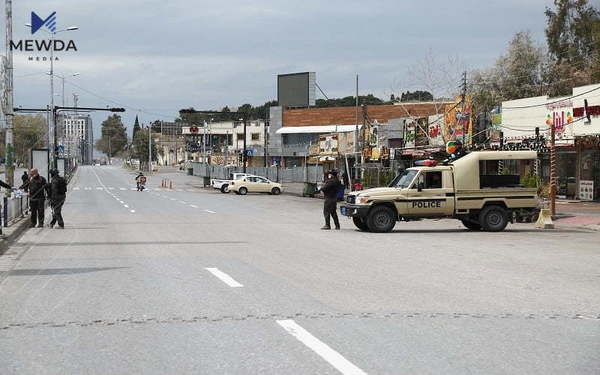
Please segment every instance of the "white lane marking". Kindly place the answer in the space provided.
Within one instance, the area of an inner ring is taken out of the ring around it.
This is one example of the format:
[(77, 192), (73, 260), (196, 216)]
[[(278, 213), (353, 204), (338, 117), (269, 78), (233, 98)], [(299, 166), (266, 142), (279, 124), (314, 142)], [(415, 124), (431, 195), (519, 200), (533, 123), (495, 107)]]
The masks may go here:
[(183, 201), (179, 201), (179, 203), (183, 204), (187, 204), (187, 203)]
[(345, 375), (366, 375), (366, 373), (346, 359), (339, 353), (317, 338), (300, 326), (293, 320), (277, 320), (277, 323), (293, 336), (321, 357), (340, 372)]
[(213, 214), (217, 214), (215, 213), (217, 212), (213, 211), (207, 209), (203, 211)]
[(177, 199), (173, 198), (170, 198), (171, 201), (175, 201)]
[(114, 187), (110, 187), (107, 189), (111, 190), (114, 190)]
[(135, 210), (130, 210), (131, 213), (135, 213)]
[(190, 205), (190, 207), (198, 209), (197, 208), (199, 207), (195, 205)]
[(216, 268), (204, 268), (232, 288), (243, 287), (243, 285), (238, 282), (232, 278), (232, 277)]
[(124, 205), (125, 208), (129, 208), (129, 206), (125, 204)]
[(85, 187), (85, 190), (92, 190), (91, 187)]
[(130, 188), (130, 190), (134, 191), (138, 189), (136, 188)]
[(80, 190), (80, 188), (78, 187), (74, 187), (73, 190)]
[(122, 188), (122, 187), (119, 189), (123, 191), (128, 189), (125, 188)]
[(96, 187), (96, 190), (103, 190), (103, 188), (101, 187)]

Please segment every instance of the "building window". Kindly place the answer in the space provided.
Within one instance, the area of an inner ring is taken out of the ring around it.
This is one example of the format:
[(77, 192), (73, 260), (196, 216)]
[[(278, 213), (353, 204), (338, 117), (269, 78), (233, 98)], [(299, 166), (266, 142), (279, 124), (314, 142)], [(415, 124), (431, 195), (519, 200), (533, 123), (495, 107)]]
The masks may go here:
[(260, 140), (260, 133), (252, 133), (251, 135), (251, 139), (254, 141), (256, 141)]

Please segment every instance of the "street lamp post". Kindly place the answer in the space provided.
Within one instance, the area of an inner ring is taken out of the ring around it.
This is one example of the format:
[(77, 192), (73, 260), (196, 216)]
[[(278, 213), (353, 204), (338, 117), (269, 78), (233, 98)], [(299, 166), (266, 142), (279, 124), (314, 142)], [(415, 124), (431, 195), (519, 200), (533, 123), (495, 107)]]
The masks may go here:
[[(65, 106), (65, 80), (66, 78), (67, 77), (56, 74), (56, 76), (60, 78), (62, 82), (62, 106)], [(68, 75), (68, 77), (75, 77), (80, 75), (80, 73), (75, 73)]]

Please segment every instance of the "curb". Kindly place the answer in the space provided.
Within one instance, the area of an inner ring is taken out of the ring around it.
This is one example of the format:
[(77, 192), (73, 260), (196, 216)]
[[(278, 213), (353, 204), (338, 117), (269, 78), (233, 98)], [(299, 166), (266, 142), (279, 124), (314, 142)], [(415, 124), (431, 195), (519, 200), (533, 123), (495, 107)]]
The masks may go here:
[(28, 216), (26, 216), (20, 220), (10, 227), (11, 231), (9, 234), (3, 235), (0, 240), (0, 255), (3, 255), (25, 232), (30, 226), (30, 221)]

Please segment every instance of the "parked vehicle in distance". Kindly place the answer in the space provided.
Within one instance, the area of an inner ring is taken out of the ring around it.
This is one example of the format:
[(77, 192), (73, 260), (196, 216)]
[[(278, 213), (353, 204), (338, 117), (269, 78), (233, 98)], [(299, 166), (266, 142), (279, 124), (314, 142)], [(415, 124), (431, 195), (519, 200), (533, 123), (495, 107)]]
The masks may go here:
[[(534, 151), (484, 151), (470, 153), (445, 165), (439, 165), (435, 160), (424, 160), (422, 166), (407, 169), (395, 182), (394, 186), (371, 189), (350, 193), (341, 209), (342, 215), (351, 217), (356, 227), (363, 231), (380, 232), (390, 232), (394, 227), (396, 222), (402, 220), (408, 221), (426, 218), (454, 218), (460, 220), (467, 229), (494, 232), (502, 231), (513, 218), (525, 212), (533, 214), (538, 205), (537, 189), (520, 185), (520, 176), (516, 174), (499, 174), (497, 164), (501, 161), (536, 160), (538, 154)], [(491, 173), (486, 163), (494, 164), (496, 173)]]
[(212, 179), (211, 181), (211, 185), (214, 189), (218, 189), (219, 190), (223, 193), (229, 193), (229, 186), (231, 181), (239, 180), (244, 177), (249, 176), (251, 176), (251, 174), (245, 173), (233, 173), (230, 177), (230, 179)]
[(239, 195), (245, 195), (250, 192), (251, 193), (268, 193), (274, 195), (278, 195), (283, 191), (282, 184), (271, 181), (263, 177), (250, 175), (237, 180), (230, 181), (229, 190), (234, 192)]

